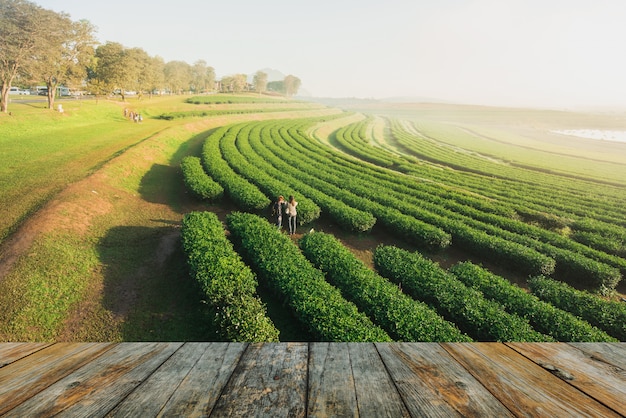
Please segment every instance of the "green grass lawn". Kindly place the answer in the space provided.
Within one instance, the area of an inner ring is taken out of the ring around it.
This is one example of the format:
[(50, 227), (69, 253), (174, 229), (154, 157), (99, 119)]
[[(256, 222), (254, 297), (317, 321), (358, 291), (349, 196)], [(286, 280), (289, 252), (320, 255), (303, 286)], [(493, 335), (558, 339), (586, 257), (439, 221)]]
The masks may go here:
[[(20, 223), (66, 186), (86, 176), (127, 148), (142, 141), (166, 126), (163, 122), (154, 121), (140, 124), (133, 123), (123, 117), (123, 104), (101, 100), (63, 100), (64, 114), (45, 109), (45, 102), (15, 102), (11, 104), (11, 115), (0, 115), (0, 175), (0, 199), (3, 203), (3, 213), (0, 219), (0, 241), (4, 240)], [(125, 105), (140, 108), (148, 105), (141, 102), (132, 102)]]
[[(222, 125), (251, 118), (297, 117), (297, 111), (290, 115), (239, 114), (189, 120), (163, 121), (151, 118), (167, 111), (184, 111), (198, 107), (184, 101), (185, 97), (177, 96), (120, 102), (115, 100), (63, 100), (64, 113), (47, 110), (44, 103), (11, 103), (11, 115), (0, 114), (0, 197), (3, 201), (0, 234), (6, 245), (11, 237), (24, 238), (12, 234), (26, 220), (38, 223), (36, 228), (25, 231), (31, 241), (0, 280), (0, 341), (175, 341), (212, 339), (211, 322), (204, 315), (204, 306), (189, 277), (180, 247), (178, 229), (183, 214), (192, 210), (212, 210), (186, 193), (179, 170), (180, 162), (185, 155), (197, 154), (210, 130)], [(143, 124), (133, 123), (123, 117), (124, 106), (145, 114)], [(53, 200), (53, 207), (37, 211)], [(0, 262), (6, 262), (5, 253), (0, 253)], [(315, 104), (309, 110), (320, 111)]]

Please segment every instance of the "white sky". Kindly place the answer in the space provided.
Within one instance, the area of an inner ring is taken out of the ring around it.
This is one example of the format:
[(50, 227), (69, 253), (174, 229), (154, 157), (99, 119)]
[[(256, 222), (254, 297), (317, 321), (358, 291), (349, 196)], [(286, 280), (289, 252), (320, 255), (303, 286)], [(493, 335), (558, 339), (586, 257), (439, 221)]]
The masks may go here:
[(140, 47), (150, 55), (193, 63), (201, 58), (215, 69), (218, 76), (240, 73), (253, 73), (262, 68), (272, 68), (301, 78), (303, 89), (318, 97), (338, 97), (381, 98), (401, 96), (426, 97), (475, 104), (557, 107), (592, 106), (626, 106), (626, 1), (620, 0), (303, 0), (109, 0), (94, 2), (83, 0), (33, 0), (39, 6), (69, 14), (72, 20), (87, 19), (97, 27), (99, 42), (114, 41), (129, 47)]

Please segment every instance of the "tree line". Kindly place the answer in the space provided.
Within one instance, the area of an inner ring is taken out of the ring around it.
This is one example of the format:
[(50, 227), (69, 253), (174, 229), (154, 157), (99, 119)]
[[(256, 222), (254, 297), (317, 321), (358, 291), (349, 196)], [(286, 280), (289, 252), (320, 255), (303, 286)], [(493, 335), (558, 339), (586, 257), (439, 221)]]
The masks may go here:
[(300, 79), (290, 74), (280, 81), (268, 81), (268, 74), (258, 70), (250, 85), (247, 74), (237, 74), (216, 80), (215, 70), (202, 59), (191, 65), (183, 61), (164, 61), (160, 56), (151, 56), (141, 48), (130, 48), (116, 42), (97, 43), (95, 36), (96, 28), (87, 20), (72, 21), (68, 14), (51, 11), (26, 0), (0, 0), (0, 111), (7, 113), (9, 102), (8, 98), (10, 87), (14, 85), (23, 86), (45, 84), (47, 88), (48, 107), (53, 108), (57, 87), (65, 86), (75, 90), (87, 91), (96, 95), (107, 95), (113, 92), (119, 93), (124, 101), (127, 91), (150, 94), (167, 92), (175, 94), (186, 92), (198, 93), (215, 91), (232, 92), (254, 91), (260, 93), (272, 91), (289, 96), (296, 94), (300, 86)]

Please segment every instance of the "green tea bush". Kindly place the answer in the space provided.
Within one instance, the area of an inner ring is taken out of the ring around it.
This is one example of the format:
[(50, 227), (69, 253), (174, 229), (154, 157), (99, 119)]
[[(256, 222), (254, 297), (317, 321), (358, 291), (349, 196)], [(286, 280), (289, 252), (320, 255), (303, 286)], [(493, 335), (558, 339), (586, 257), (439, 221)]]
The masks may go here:
[(424, 303), (415, 300), (403, 293), (397, 286), (377, 274), (356, 257), (332, 235), (319, 232), (304, 235), (299, 243), (304, 255), (317, 267), (326, 273), (327, 279), (331, 284), (339, 288), (344, 296), (353, 302), (364, 312), (391, 335), (394, 339), (402, 341), (471, 341), (471, 339), (462, 333), (456, 326), (445, 320), (435, 311)]
[(309, 223), (319, 218), (321, 211), (320, 207), (310, 198), (305, 195), (302, 195), (288, 185), (282, 178), (286, 176), (274, 176), (266, 170), (262, 169), (264, 162), (258, 157), (248, 161), (245, 156), (241, 153), (236, 144), (245, 148), (249, 139), (250, 133), (250, 129), (253, 123), (237, 125), (233, 128), (237, 136), (231, 135), (223, 136), (220, 141), (220, 149), (224, 158), (232, 169), (250, 182), (255, 185), (266, 195), (276, 198), (280, 195), (286, 196), (293, 195), (297, 197), (298, 204), (297, 211), (298, 215), (296, 219), (300, 225)]
[(192, 276), (200, 287), (214, 319), (219, 339), (227, 341), (252, 342), (278, 342), (279, 332), (266, 314), (265, 307), (256, 296), (257, 281), (253, 273), (234, 250), (226, 235), (222, 224), (214, 213), (206, 212), (192, 212), (184, 216), (181, 231), (182, 244)]
[(626, 341), (626, 303), (608, 301), (600, 297), (585, 291), (578, 290), (562, 282), (540, 276), (529, 279), (529, 286), (533, 294), (545, 301), (557, 307), (580, 317), (608, 333), (610, 335), (622, 341)]
[(345, 342), (370, 341), (391, 341), (389, 335), (376, 325), (351, 302), (347, 301), (341, 294), (339, 290), (325, 281), (324, 274), (309, 262), (287, 235), (280, 232), (272, 225), (264, 219), (252, 214), (233, 212), (227, 216), (226, 220), (232, 239), (242, 255), (257, 272), (259, 276), (293, 311), (296, 318), (322, 341), (340, 341)]
[(436, 308), (446, 319), (454, 323), (463, 331), (478, 341), (552, 341), (551, 337), (541, 334), (533, 329), (526, 320), (516, 315), (507, 313), (498, 303), (485, 299), (481, 292), (469, 288), (436, 264), (417, 253), (413, 253), (393, 246), (378, 246), (374, 254), (374, 263), (380, 274), (399, 284), (404, 291)]
[(527, 319), (536, 330), (551, 336), (558, 341), (598, 342), (603, 341), (617, 341), (604, 332), (572, 314), (543, 301), (505, 279), (469, 262), (464, 262), (451, 267), (448, 271), (456, 277), (467, 286), (475, 289), (483, 293), (485, 297), (500, 303), (508, 312), (513, 313)]
[(258, 188), (236, 173), (232, 169), (223, 158), (219, 146), (220, 137), (227, 135), (236, 135), (228, 127), (224, 127), (217, 130), (208, 137), (203, 145), (202, 156), (203, 167), (208, 174), (223, 187), (228, 196), (243, 210), (257, 211), (265, 209), (270, 205), (270, 201)]
[(223, 196), (224, 190), (221, 185), (208, 176), (204, 170), (201, 161), (199, 157), (188, 156), (183, 159), (181, 163), (181, 171), (182, 169), (184, 183), (191, 192), (201, 199), (212, 200), (218, 200)]

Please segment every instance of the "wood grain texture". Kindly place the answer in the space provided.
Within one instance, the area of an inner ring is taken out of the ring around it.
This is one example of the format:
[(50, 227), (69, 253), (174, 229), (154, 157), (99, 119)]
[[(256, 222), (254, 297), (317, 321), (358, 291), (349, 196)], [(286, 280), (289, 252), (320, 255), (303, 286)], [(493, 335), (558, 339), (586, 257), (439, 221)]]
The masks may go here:
[(0, 371), (0, 417), (46, 416), (125, 417), (283, 416), (288, 417), (366, 416), (373, 417), (529, 416), (598, 417), (626, 416), (626, 343), (268, 343), (72, 343), (44, 344), (16, 343), (0, 344), (0, 354), (11, 360)]
[(262, 416), (295, 417), (305, 416), (306, 406), (308, 347), (308, 343), (255, 343), (248, 346), (212, 413), (218, 416)]
[(1, 368), (13, 362), (51, 345), (51, 343), (2, 343), (0, 346), (0, 368)]
[[(347, 345), (349, 351), (353, 377), (355, 382), (359, 412), (360, 416), (383, 417), (406, 417), (410, 416), (409, 412), (383, 362), (375, 344), (353, 343)], [(388, 343), (380, 343), (384, 346)]]
[(311, 417), (326, 417), (330, 416), (357, 417), (358, 412), (356, 392), (349, 352), (347, 343), (310, 343), (308, 374), (308, 407), (307, 414)]
[[(12, 410), (78, 369), (92, 361), (113, 347), (113, 345), (104, 343), (60, 343), (37, 350), (41, 346), (35, 345), (31, 354), (0, 369), (0, 416)], [(27, 347), (23, 347), (25, 351), (29, 351)]]
[(532, 362), (505, 344), (481, 343), (442, 343), (443, 347), (486, 388), (500, 400), (514, 415), (531, 417), (542, 416), (576, 416), (603, 417), (620, 416), (613, 411), (599, 403), (542, 367)]
[(181, 383), (185, 379), (209, 346), (205, 344), (198, 344), (188, 343), (180, 348), (140, 385), (131, 392), (108, 416), (156, 416), (162, 409)]
[(615, 344), (613, 343), (569, 343), (584, 352), (587, 355), (594, 359), (608, 364), (612, 364), (626, 371), (626, 343)]
[(197, 417), (208, 416), (212, 411), (219, 397), (224, 389), (247, 346), (245, 343), (204, 343), (206, 349), (193, 368), (180, 384), (158, 416), (187, 417)]
[(119, 343), (89, 363), (89, 367), (80, 368), (55, 383), (20, 405), (10, 412), (16, 416), (52, 416), (58, 414), (70, 416), (83, 416), (88, 417), (103, 416), (115, 407), (118, 403), (162, 364), (182, 344), (178, 343)]
[(588, 355), (583, 351), (571, 345), (564, 343), (550, 344), (516, 343), (507, 343), (510, 347), (570, 385), (573, 386), (622, 415), (626, 416), (626, 370), (601, 360), (597, 357)]
[(413, 416), (438, 416), (442, 417), (459, 416), (494, 416), (503, 417), (510, 416), (508, 410), (471, 375), (458, 363), (437, 343), (422, 343), (418, 345), (407, 343), (394, 343), (392, 344), (377, 344), (378, 349), (385, 364), (400, 393)]

